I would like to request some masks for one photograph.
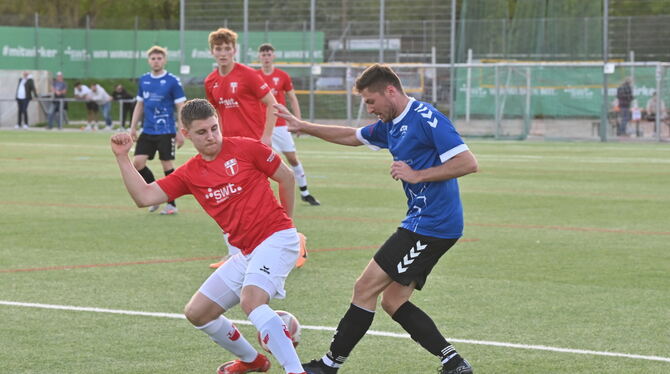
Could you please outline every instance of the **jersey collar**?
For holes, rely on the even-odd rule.
[[[164,73],[157,76],[153,75],[153,72],[150,72],[150,76],[155,79],[158,79],[163,77],[167,75],[167,70],[165,70],[162,72]]]
[[[409,97],[409,101],[404,110],[400,115],[392,120],[393,124],[397,124],[398,123],[406,116],[410,109],[412,105],[415,100],[413,97]]]

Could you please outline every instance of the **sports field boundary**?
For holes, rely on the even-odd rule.
[[[614,352],[589,350],[568,348],[539,345],[535,345],[479,340],[447,338],[450,342],[466,344],[480,345],[519,349],[546,351],[560,353],[578,354],[585,355],[614,357],[641,360],[666,362],[670,363],[670,357],[654,356]],[[44,309],[86,312],[115,314],[122,315],[161,318],[180,319],[185,319],[184,314],[155,312],[151,312],[76,306],[33,303],[0,300],[0,305],[12,307],[18,307]],[[369,330],[366,335],[395,338],[410,339],[408,334]],[[301,325],[302,329],[309,330],[334,332],[336,328],[325,326]],[[232,320],[233,323],[241,325],[251,325],[251,322],[244,320]]]

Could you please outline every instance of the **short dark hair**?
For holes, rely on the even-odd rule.
[[[387,65],[377,63],[365,69],[358,77],[355,82],[355,89],[359,93],[368,88],[368,91],[381,93],[387,86],[392,85],[402,93],[404,94],[404,91],[398,75]]]
[[[260,45],[258,49],[258,52],[265,52],[270,51],[274,52],[275,50],[275,48],[269,43],[264,43]]]
[[[216,110],[207,100],[203,99],[192,99],[187,101],[186,101],[180,112],[180,116],[181,122],[184,127],[188,129],[194,120],[204,120],[214,116],[218,118]]]

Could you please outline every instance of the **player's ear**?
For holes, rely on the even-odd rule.
[[[188,129],[186,127],[182,127],[180,130],[183,136],[186,138],[190,139],[190,135]]]

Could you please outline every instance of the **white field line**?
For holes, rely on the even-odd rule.
[[[511,348],[567,353],[600,356],[616,357],[654,361],[670,362],[670,357],[653,356],[612,352],[587,350],[566,348],[537,345],[531,345],[491,341],[447,338],[450,342]],[[0,300],[0,305],[46,309],[118,314],[124,315],[181,319],[186,319],[182,314],[149,312],[100,308],[71,306],[7,301]],[[406,339],[410,338],[408,334],[369,330],[367,335]],[[324,331],[335,331],[334,327],[323,326],[301,325],[301,329]],[[248,320],[233,320],[233,323],[241,325],[252,325]]]

